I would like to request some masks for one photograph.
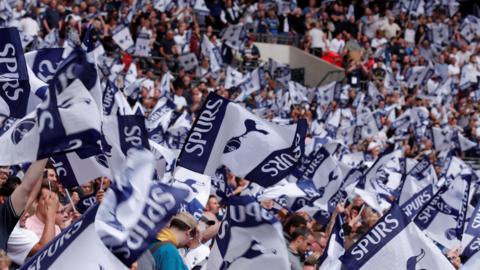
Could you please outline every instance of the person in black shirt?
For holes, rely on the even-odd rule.
[[[33,163],[32,163],[26,172],[22,182],[13,192],[11,196],[6,199],[5,203],[0,205],[0,249],[7,250],[7,242],[11,233],[23,212],[37,181],[41,181],[43,170],[48,159],[44,159]],[[5,178],[5,166],[0,170],[1,178]],[[6,181],[0,180],[1,189]]]
[[[59,29],[59,23],[61,18],[61,14],[60,13],[57,9],[57,0],[51,0],[49,8],[46,9],[43,21],[43,25],[47,33],[51,31],[51,30],[55,28]]]

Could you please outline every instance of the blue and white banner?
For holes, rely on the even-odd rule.
[[[203,35],[202,40],[202,52],[203,56],[208,58],[210,63],[209,70],[209,71],[214,73],[220,70],[223,64],[222,55],[221,57],[220,49],[212,43],[206,35]]]
[[[227,66],[225,82],[225,88],[228,89],[233,88],[231,87],[236,87],[240,85],[245,82],[245,79],[243,74],[234,68],[230,66]]]
[[[332,103],[334,101],[335,93],[337,82],[335,82],[335,81],[323,86],[317,87],[316,91],[317,97],[317,102],[322,105],[328,105]]]
[[[198,60],[196,55],[194,54],[196,53],[188,53],[186,54],[180,55],[178,58],[179,65],[187,71],[187,72],[192,70],[196,68],[198,65]]]
[[[376,224],[372,229],[359,240],[349,249],[345,253],[340,259],[348,270],[364,269],[373,270],[396,269],[405,269],[409,270],[420,269],[432,269],[453,270],[454,268],[442,253],[439,248],[434,245],[432,241],[423,234],[414,223],[409,220],[398,206],[393,205],[390,211],[385,214]]]
[[[343,214],[338,214],[336,217],[335,223],[326,247],[322,255],[318,261],[316,265],[320,267],[319,269],[337,270],[341,270],[342,266],[342,262],[338,259],[345,253],[344,244],[344,235],[343,226],[344,222],[343,218]]]
[[[139,33],[138,33],[135,45],[135,54],[139,56],[148,56],[150,55],[151,47],[150,35],[149,35],[146,33],[141,32]]]
[[[198,220],[202,217],[204,212],[204,208],[208,200],[210,193],[211,181],[209,176],[200,174],[181,167],[177,167],[174,173],[174,177],[173,181],[172,186],[184,189],[189,191],[189,195],[185,198],[185,202],[180,205],[180,211],[188,211],[194,217]]]
[[[252,71],[244,75],[243,82],[240,86],[240,91],[241,91],[239,95],[235,100],[236,101],[243,101],[248,98],[251,94],[262,89],[266,84],[264,77],[264,74],[263,67],[260,66]]]
[[[242,24],[240,23],[236,25],[230,25],[221,33],[222,41],[229,47],[235,50],[240,51],[242,48],[247,36],[246,33],[246,27]]]
[[[291,70],[289,66],[280,63],[270,58],[268,64],[268,72],[271,78],[275,80],[281,84],[285,87],[287,87],[288,86],[288,82],[291,81]]]
[[[15,123],[9,130],[0,137],[1,155],[0,164],[17,164],[36,160],[58,154],[81,150],[86,155],[94,155],[100,152],[98,142],[101,136],[100,129],[101,124],[99,111],[97,105],[85,84],[76,77],[81,79],[85,76],[91,75],[88,70],[78,70],[67,72],[63,70],[74,66],[68,65],[53,77],[47,98],[38,106],[36,110]]]
[[[41,83],[27,67],[18,31],[16,28],[0,28],[0,35],[2,38],[0,42],[0,55],[1,59],[0,64],[0,114],[6,116],[17,118],[21,118],[34,109],[37,104],[41,101],[39,97],[34,94],[38,89],[41,96],[46,90],[46,85]]]
[[[113,33],[112,38],[117,45],[124,51],[125,51],[134,46],[134,42],[131,35],[129,30],[128,27],[124,26],[120,26],[115,29],[114,29]]]
[[[480,203],[478,203],[474,210],[467,225],[464,233],[462,239],[462,256],[469,258],[476,254],[480,254]]]
[[[171,122],[172,117],[176,107],[172,100],[166,97],[162,97],[162,98],[158,100],[154,108],[153,108],[146,121],[146,127],[148,131],[150,139],[158,143],[163,143],[166,139],[165,134]]]
[[[121,168],[117,172],[112,186],[106,193],[103,201],[99,208],[95,224],[96,230],[105,245],[126,265],[130,265],[138,259],[152,242],[157,234],[170,220],[177,211],[187,194],[186,190],[170,187],[164,184],[152,180],[154,169],[154,157],[150,152],[144,150],[140,151],[132,151]]]
[[[470,192],[470,181],[471,175],[459,175],[450,183],[446,183],[425,206],[418,214],[415,219],[416,225],[430,238],[448,249],[452,249],[458,247],[461,243],[464,226],[465,225],[469,194]]]
[[[57,155],[50,158],[52,164],[62,185],[67,188],[71,188],[88,183],[90,181],[103,176],[111,178],[111,174],[107,158],[104,154],[100,154],[93,156],[82,157],[82,152],[72,152],[67,154]]]
[[[102,242],[95,230],[95,218],[97,214],[98,204],[90,209],[76,221],[65,229],[56,237],[45,246],[26,262],[20,269],[25,270],[37,270],[44,269],[61,270],[65,269],[80,270],[88,270],[111,269],[127,270],[128,268],[112,254]]]
[[[253,196],[233,196],[228,199],[228,205],[226,215],[222,222],[213,247],[209,257],[206,269],[218,270],[223,269],[274,269],[285,270],[290,269],[287,247],[283,237],[281,225],[273,215],[260,206]]]
[[[42,49],[25,53],[25,59],[28,67],[30,67],[37,78],[48,84],[53,78],[60,64],[63,60],[64,48],[46,48]]]
[[[237,176],[256,182],[262,186],[267,187],[274,184],[289,175],[300,159],[304,151],[304,139],[306,131],[306,122],[303,118],[294,125],[275,125],[257,117],[239,105],[212,93],[210,93],[202,108],[200,113],[193,126],[180,154],[178,165],[196,172],[212,176],[220,165],[225,165]],[[256,154],[251,155],[252,151]]]
[[[108,159],[109,166],[113,174],[123,163],[123,161],[130,151],[140,148],[149,149],[148,136],[145,126],[144,117],[139,115],[114,115],[105,117],[104,118],[102,129],[106,140],[106,145],[103,146],[103,150]]]

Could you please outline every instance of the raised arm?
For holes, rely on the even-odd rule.
[[[36,161],[31,164],[26,173],[21,184],[16,188],[11,196],[11,202],[17,216],[20,216],[24,210],[30,195],[35,188],[37,181],[41,181],[41,177],[44,169],[48,159],[41,159],[43,160]]]

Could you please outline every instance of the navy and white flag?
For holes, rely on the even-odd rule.
[[[243,74],[234,68],[230,66],[227,66],[226,73],[225,84],[225,88],[228,89],[239,86],[241,84],[245,81]]]
[[[263,67],[261,66],[248,73],[244,76],[243,82],[240,86],[240,91],[241,91],[239,95],[235,100],[236,101],[243,101],[248,98],[251,94],[262,89],[266,84],[265,80],[264,75]]]
[[[36,111],[29,114],[17,122],[5,133],[0,137],[2,156],[0,160],[0,164],[17,164],[36,160],[58,154],[82,150],[84,154],[93,155],[100,153],[99,141],[101,137],[100,130],[101,123],[99,110],[94,99],[88,90],[88,81],[81,80],[86,76],[91,75],[87,67],[74,69],[75,65],[67,64],[57,72],[51,83],[45,100],[38,106]]]
[[[97,204],[96,193],[97,195],[98,190],[94,190],[91,194],[81,197],[79,201],[75,205],[75,209],[81,214],[85,213],[86,211]]]
[[[130,110],[130,106],[124,95],[120,92],[116,85],[111,81],[107,80],[105,84],[105,88],[104,88],[102,100],[103,104],[103,115],[106,116],[114,115],[120,112],[120,114],[126,114]]]
[[[156,235],[170,220],[177,211],[187,194],[186,190],[170,187],[156,181],[152,181],[154,169],[154,157],[150,152],[144,150],[140,151],[132,151],[124,163],[121,169],[117,171],[113,184],[106,194],[99,208],[95,224],[95,229],[105,245],[126,265],[130,265],[140,257],[154,239]]]
[[[148,117],[146,121],[146,127],[148,131],[150,139],[151,139],[158,143],[163,143],[166,139],[166,132],[171,122],[172,117],[176,107],[172,100],[166,97],[162,97],[157,103]]]
[[[151,48],[150,39],[150,35],[146,33],[142,32],[140,32],[139,34],[138,32],[137,38],[135,44],[135,54],[139,56],[149,56],[150,54]]]
[[[222,40],[227,46],[235,50],[239,51],[242,49],[244,42],[247,38],[245,26],[240,23],[236,25],[230,25],[225,29],[221,32]]]
[[[113,32],[112,38],[115,42],[123,51],[127,51],[127,50],[135,45],[129,30],[128,27],[124,26],[118,26]]]
[[[290,173],[299,161],[304,151],[304,140],[307,127],[304,119],[299,120],[296,125],[276,125],[259,118],[242,107],[211,92],[205,102],[200,113],[193,126],[180,154],[178,165],[196,172],[212,176],[220,165],[225,165],[236,175],[258,183],[265,187],[272,185],[284,178]],[[251,155],[253,150],[256,155]]]
[[[463,90],[466,89],[471,86],[477,84],[478,80],[478,76],[480,76],[480,72],[477,70],[476,65],[469,63],[467,63],[462,67],[459,85],[459,88]]]
[[[290,99],[293,105],[294,104],[298,104],[304,102],[309,102],[309,100],[307,96],[307,88],[304,86],[296,82],[292,81],[288,82],[288,90]]]
[[[174,77],[168,70],[167,72],[163,74],[161,79],[160,86],[160,96],[170,96],[171,82],[174,78]]]
[[[476,254],[480,254],[480,203],[478,203],[474,210],[467,225],[464,233],[462,239],[462,256],[469,258]]]
[[[417,86],[424,86],[428,80],[434,73],[434,69],[427,67],[420,66],[416,66],[412,68],[411,69],[409,73],[406,77],[407,85],[407,87],[411,88]]]
[[[196,55],[194,54],[196,53],[188,53],[179,56],[178,59],[180,66],[184,68],[186,72],[187,71],[190,71],[194,69],[198,66],[198,60]]]
[[[26,262],[20,269],[25,270],[36,270],[45,269],[60,270],[64,269],[81,270],[116,269],[123,270],[129,269],[119,260],[112,254],[102,242],[96,231],[95,221],[99,205],[95,205],[72,224],[66,228],[57,236]]]
[[[180,210],[189,212],[194,217],[198,220],[202,217],[204,212],[204,208],[208,200],[210,193],[211,181],[209,176],[200,174],[181,167],[176,167],[174,174],[174,178],[172,184],[173,187],[181,188],[189,191],[188,195],[180,206]]]
[[[343,214],[338,214],[336,217],[335,223],[325,250],[318,260],[317,264],[320,268],[318,269],[341,270],[342,266],[342,262],[338,259],[345,253],[344,244],[344,236],[343,225],[344,223]]]
[[[390,210],[378,221],[374,227],[351,247],[345,253],[340,259],[345,267],[350,270],[363,269],[375,270],[392,269],[405,269],[409,270],[420,269],[432,269],[453,270],[454,268],[442,253],[438,247],[420,231],[416,225],[408,219],[400,208],[394,204]]]
[[[46,85],[36,79],[32,71],[28,69],[21,44],[19,34],[17,28],[1,28],[0,35],[3,37],[0,42],[0,55],[1,59],[0,64],[0,114],[10,117],[21,118],[34,109],[37,104],[41,101],[39,97],[34,94],[38,89],[40,96],[46,91]]]
[[[281,225],[273,215],[259,205],[253,196],[231,196],[227,201],[228,205],[226,215],[220,226],[216,239],[208,260],[206,269],[257,269],[273,269],[286,270],[291,268],[288,259],[288,253],[285,241],[283,237]]]
[[[176,162],[177,155],[173,150],[166,147],[157,143],[152,140],[149,140],[150,150],[155,158],[155,165],[154,163],[156,174],[156,179],[164,183],[168,183],[173,173]]]
[[[114,115],[105,117],[104,118],[102,129],[107,144],[103,146],[104,152],[108,159],[109,166],[113,173],[121,166],[125,157],[128,156],[129,152],[135,149],[142,148],[149,149],[148,136],[145,126],[144,117],[139,115]]]
[[[67,188],[71,188],[88,183],[90,181],[103,176],[111,177],[111,175],[107,158],[104,154],[100,154],[93,156],[88,156],[86,157],[82,156],[82,152],[73,152],[65,154],[57,155],[50,158],[50,160],[63,186]]]
[[[452,145],[453,130],[447,127],[442,129],[436,127],[432,127],[433,142],[435,150],[438,151],[449,149]]]
[[[268,72],[271,78],[282,84],[285,88],[286,87],[288,86],[288,82],[291,81],[291,70],[289,66],[280,63],[270,58],[268,64]]]
[[[48,84],[52,80],[54,75],[60,64],[63,60],[64,48],[46,48],[35,51],[31,51],[25,54],[26,65],[30,67],[37,78]]]
[[[446,183],[434,196],[428,203],[418,214],[415,219],[417,226],[430,238],[448,249],[452,249],[458,247],[461,242],[465,222],[469,196],[471,175],[459,175],[450,183]]]
[[[187,137],[192,125],[192,115],[187,111],[179,112],[175,111],[173,113],[171,121],[166,131],[167,140],[167,144],[170,149],[180,150],[183,146],[184,142]]]
[[[317,87],[316,91],[317,97],[317,102],[322,105],[327,105],[331,104],[334,100],[335,95],[335,91],[337,82],[332,82],[328,84],[323,86]]]
[[[296,169],[296,175],[304,179],[308,179],[312,180],[318,193],[319,191],[320,197],[316,202],[316,203],[322,210],[332,212],[335,206],[331,207],[329,204],[330,199],[335,195],[342,185],[343,177],[342,171],[336,161],[324,147],[321,147],[311,159],[309,164]]]
[[[452,139],[454,144],[457,149],[458,147],[461,151],[465,151],[478,146],[478,143],[470,140],[465,137],[461,132],[457,131],[454,131]]]
[[[425,157],[413,167],[405,177],[403,184],[402,184],[398,201],[402,209],[409,218],[413,219],[424,206],[428,202],[433,198],[434,193],[436,190],[435,185],[437,182],[436,174],[434,168],[430,163],[428,157]]]
[[[448,41],[449,37],[449,29],[448,25],[441,23],[433,23],[431,26],[431,32],[433,40],[434,43],[441,44]]]
[[[296,211],[301,209],[306,205],[319,207],[317,205],[313,205],[320,196],[315,186],[311,180],[300,180],[296,182],[291,182],[280,185],[281,182],[273,186],[267,188],[258,193],[256,198],[260,201],[271,199],[278,199],[280,198],[285,201],[284,207],[292,211]]]
[[[208,58],[210,66],[209,67],[209,71],[214,73],[220,70],[223,64],[223,62],[221,54],[220,49],[212,43],[206,35],[203,35],[202,40],[201,49],[203,56]]]

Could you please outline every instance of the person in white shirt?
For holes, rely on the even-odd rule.
[[[174,40],[177,47],[177,51],[181,54],[189,53],[190,51],[189,40],[187,34],[186,28],[186,24],[184,23],[180,23],[178,27],[178,30],[175,36],[174,35]]]
[[[183,86],[176,86],[175,90],[175,94],[173,100],[174,104],[176,105],[176,109],[179,110],[183,109],[186,105],[187,107],[187,102],[183,94],[184,91]]]
[[[375,38],[372,39],[371,43],[371,47],[375,49],[380,48],[378,47],[382,46],[388,42],[388,40],[384,37],[383,32],[382,30],[377,30]]]
[[[328,42],[327,35],[320,29],[318,21],[317,23],[312,23],[311,25],[311,29],[308,31],[307,35],[309,35],[312,39],[311,49],[322,49],[322,51],[325,51],[328,47]]]
[[[397,23],[396,25],[395,20],[393,16],[389,16],[388,18],[388,22],[380,29],[384,31],[386,38],[390,39],[393,37],[397,36],[397,35],[401,30]]]
[[[329,47],[329,51],[334,52],[338,54],[341,54],[345,46],[345,42],[343,39],[343,34],[340,32],[339,32],[334,39],[331,40]]]

